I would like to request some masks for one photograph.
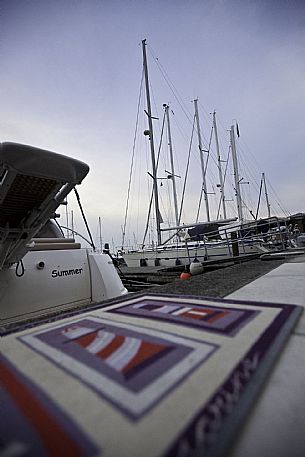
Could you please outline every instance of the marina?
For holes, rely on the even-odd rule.
[[[95,245],[76,189],[90,170],[85,163],[56,153],[22,144],[6,142],[0,144],[0,291],[2,353],[0,358],[1,382],[7,414],[0,419],[1,455],[30,455],[110,457],[144,455],[148,457],[240,457],[301,456],[305,446],[303,430],[305,379],[304,375],[305,333],[304,315],[305,299],[305,215],[301,213],[280,218],[274,217],[244,221],[239,200],[239,217],[185,226],[177,222],[174,236],[163,245],[159,226],[157,245],[111,254],[108,242],[102,250],[101,218],[99,222],[100,252]],[[74,189],[88,234],[90,248],[85,248],[73,236],[81,236],[73,229],[58,225],[56,211]],[[270,434],[268,426],[272,420],[273,426]]]
[[[181,276],[185,270],[186,272],[185,266],[179,266],[167,268],[161,266],[157,267],[132,267],[120,266],[118,271],[122,280],[129,292],[133,292],[139,290],[156,286],[162,286],[175,281],[175,284],[181,282]],[[200,272],[206,276],[207,273],[211,273],[217,270],[226,268],[233,265],[239,264],[243,264],[252,260],[259,258],[261,254],[249,254],[251,255],[232,258],[228,258],[216,261],[205,261]]]
[[[155,124],[160,118],[153,116],[151,97],[152,89],[148,69],[147,42],[145,38],[141,44],[142,50],[143,68],[139,99],[145,99],[144,105],[145,123],[147,127],[143,133],[148,142],[150,157],[150,170],[145,173],[148,183],[139,187],[140,191],[136,194],[138,211],[140,207],[140,198],[146,195],[148,208],[146,223],[141,244],[133,231],[134,245],[129,247],[126,243],[128,222],[131,218],[132,224],[139,224],[140,214],[130,216],[132,182],[135,171],[135,147],[139,131],[136,127],[131,163],[124,219],[122,229],[122,243],[117,253],[128,268],[147,267],[162,267],[170,269],[181,266],[190,268],[195,263],[205,265],[209,262],[219,263],[233,257],[259,255],[275,250],[303,247],[304,214],[283,216],[272,215],[265,173],[261,177],[255,214],[246,201],[242,191],[243,184],[250,185],[241,174],[237,145],[240,134],[238,123],[232,124],[229,130],[229,151],[226,161],[221,156],[215,110],[212,114],[212,125],[208,146],[204,147],[200,123],[198,98],[194,99],[194,112],[192,130],[181,194],[178,199],[177,182],[182,176],[176,174],[170,119],[174,114],[168,104],[163,104],[164,112],[158,147],[155,132]],[[201,189],[196,216],[193,221],[183,222],[187,183],[193,179],[189,174],[191,154],[194,134],[197,134]],[[229,163],[231,165],[233,182],[234,196],[232,200],[237,207],[229,218],[227,206],[230,200],[226,196]],[[207,186],[210,170],[208,166],[213,160],[217,165],[218,178],[216,186],[217,191],[209,192]],[[213,219],[210,205],[212,195],[218,200],[218,210]],[[169,198],[169,210],[164,207],[164,191],[160,190],[165,184]],[[167,130],[167,152],[162,160],[161,154]],[[263,193],[268,216],[261,216]],[[163,160],[166,165],[165,176],[161,176],[160,164]],[[161,204],[167,215],[165,222],[161,213]],[[201,215],[203,201],[205,206],[204,216]],[[213,154],[212,138],[217,152]]]
[[[0,457],[305,457],[305,273],[304,140],[305,8],[302,2],[242,2],[234,0],[191,2],[100,2],[2,1],[0,20],[1,80],[0,207]]]
[[[243,418],[242,424],[236,419],[238,426],[221,429],[222,433],[210,449],[210,453],[202,455],[240,457],[245,455],[266,457],[272,455],[286,457],[289,451],[292,456],[301,457],[305,445],[303,431],[304,409],[304,391],[305,385],[304,372],[305,330],[303,313],[297,324],[292,327],[290,331],[285,331],[280,339],[280,353],[268,363],[268,371],[259,378],[255,377],[256,382],[251,384],[255,391],[248,390],[241,405],[249,404],[250,408],[243,406],[241,410],[234,406],[239,416]],[[283,305],[288,311],[299,305],[299,315],[305,306],[304,293],[305,253],[299,252],[294,255],[282,254],[282,258],[254,259],[237,263],[192,277],[187,280],[177,279],[169,283],[152,287],[146,297],[167,300],[183,300],[183,296],[188,304],[200,299],[213,306],[213,299],[223,306],[248,307],[259,306],[261,310]],[[124,298],[108,301],[89,307],[85,305],[69,311],[54,312],[39,319],[25,321],[21,324],[12,324],[2,327],[2,341],[3,355],[15,363],[24,372],[25,367],[20,358],[25,350],[18,342],[27,338],[47,329],[58,328],[66,322],[79,322],[83,319],[92,316],[108,317],[106,310],[124,306],[142,299],[143,291],[130,293]],[[62,408],[65,402],[57,396],[59,392],[51,378],[39,377],[45,380],[46,393],[51,394]],[[62,377],[60,390],[68,392],[72,401],[76,394],[82,403],[82,395],[89,396],[80,390],[73,392],[70,380]],[[135,441],[131,438],[127,455],[133,456],[135,452],[144,452],[146,442],[139,440]],[[82,422],[83,430],[94,432],[90,409],[86,409]],[[108,449],[107,455],[114,456],[123,442],[116,438]],[[125,328],[127,322],[134,323],[130,329],[138,330],[137,318],[121,319],[120,328]],[[97,403],[92,408],[94,416],[102,418],[105,405]],[[31,377],[35,378],[40,366],[45,365],[43,358],[38,357],[35,370],[31,369]],[[172,410],[162,414],[161,423],[165,428]],[[142,331],[152,329],[152,322],[145,326],[143,320]],[[196,445],[198,452],[203,444],[199,441]],[[136,431],[141,427],[141,420],[138,425],[134,425]],[[116,418],[114,407],[111,417]],[[94,445],[99,446],[97,437]],[[52,367],[48,361],[48,371]],[[92,455],[86,450],[84,455]],[[68,414],[76,414],[75,410]],[[83,438],[82,445],[86,444]]]
[[[0,277],[1,287],[1,321],[2,353],[0,358],[1,382],[7,414],[4,421],[0,419],[1,445],[5,456],[16,448],[16,443],[30,455],[63,455],[67,455],[102,456],[107,441],[106,456],[113,457],[141,455],[157,457],[191,456],[198,453],[210,457],[265,456],[274,455],[286,457],[288,451],[298,457],[305,444],[303,431],[304,405],[301,400],[305,388],[304,367],[305,331],[303,311],[305,306],[304,279],[305,251],[302,231],[293,236],[285,223],[284,230],[261,233],[263,247],[259,252],[240,253],[237,238],[232,239],[232,254],[219,259],[207,258],[202,262],[188,254],[188,262],[165,267],[158,262],[134,267],[119,264],[108,252],[98,253],[93,243],[91,249],[84,249],[73,239],[64,237],[54,213],[66,196],[89,172],[87,165],[52,152],[14,143],[1,143],[0,150],[2,180],[0,189],[1,221]],[[122,426],[127,430],[125,438],[111,435],[111,430]],[[153,431],[159,436],[158,442],[147,447]],[[276,417],[272,433],[266,434],[271,417]],[[292,425],[294,429],[279,438],[278,432]],[[47,172],[36,159],[43,158],[49,165]],[[292,363],[294,367],[288,382],[287,372]],[[81,421],[78,405],[83,403]],[[53,431],[50,436],[44,432],[51,427]],[[295,392],[286,395],[292,385]],[[44,417],[43,425],[36,417]],[[16,436],[16,419],[19,425]]]

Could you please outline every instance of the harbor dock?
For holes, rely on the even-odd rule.
[[[261,307],[276,304],[305,306],[305,254],[300,253],[293,255],[272,256],[240,262],[229,263],[225,266],[182,280],[178,271],[165,272],[160,269],[133,271],[134,275],[142,275],[159,277],[155,285],[150,277],[149,287],[144,287],[118,300],[109,300],[93,307],[85,307],[47,315],[39,322],[26,322],[26,326],[10,325],[3,329],[4,354],[19,363],[23,371],[38,380],[54,398],[61,392],[61,403],[65,404],[65,395],[69,396],[71,403],[71,411],[77,411],[83,400],[81,393],[91,398],[92,393],[69,376],[46,360],[41,360],[34,350],[32,364],[53,370],[59,380],[63,379],[66,383],[66,394],[64,395],[64,382],[54,382],[39,369],[35,375],[22,361],[22,354],[29,352],[29,348],[21,344],[23,340],[32,344],[34,332],[49,331],[52,343],[52,328],[60,327],[75,316],[75,322],[81,319],[96,318],[104,318],[104,322],[115,324],[116,319],[121,319],[120,315],[103,313],[103,309],[119,306],[144,294],[168,297],[172,295],[188,299],[196,298],[227,301],[238,311],[238,303]],[[260,388],[253,401],[251,396],[245,417],[225,453],[209,453],[207,457],[288,457],[304,457],[305,441],[304,427],[305,419],[305,315],[304,311],[294,326],[287,332],[280,349],[273,356],[272,366],[260,382]],[[83,429],[90,428],[91,412],[83,409],[82,417]],[[147,329],[148,333],[155,330],[160,336],[168,324],[160,331],[162,324],[155,320],[157,329]],[[202,378],[202,386],[197,385],[198,392],[204,393],[206,380]],[[133,330],[145,329],[144,323],[136,324]],[[69,387],[70,381],[77,389],[75,396]],[[129,322],[123,315],[122,328]],[[38,349],[44,350],[46,345],[39,342]],[[162,334],[172,339],[171,332]],[[98,403],[94,400],[91,405],[97,408]],[[186,452],[185,456],[200,455]],[[146,282],[137,276],[138,283]],[[190,330],[185,328],[186,334]],[[180,328],[182,338],[184,334]],[[94,414],[99,414],[97,409]]]
[[[160,292],[169,293],[182,293],[185,289],[187,294],[200,295],[207,295],[215,297],[223,297],[228,291],[232,291],[246,283],[267,272],[279,265],[284,259],[279,258],[266,262],[262,262],[259,255],[251,255],[213,261],[205,261],[203,264],[203,274],[192,276],[188,282],[184,284],[180,278],[181,273],[186,269],[182,266],[167,268],[160,266],[150,266],[132,267],[120,266],[118,270],[121,278],[126,288],[131,292],[139,292],[157,287]]]
[[[288,457],[305,457],[305,437],[304,433],[305,413],[305,312],[300,319],[279,356],[257,400],[235,440],[231,450],[227,457]],[[266,260],[256,259],[244,262],[230,264],[222,268],[192,277],[186,280],[180,280],[178,273],[175,279],[170,282],[149,288],[150,293],[189,295],[245,300],[251,302],[279,303],[305,306],[305,254],[268,256]]]
[[[305,436],[304,432],[305,414],[305,312],[300,319],[279,356],[259,396],[243,426],[238,433],[230,453],[225,457],[288,457],[305,457]],[[192,295],[198,295],[206,297],[219,297],[257,302],[290,304],[305,307],[305,254],[301,255],[281,257],[264,261],[257,259],[232,265],[183,280],[177,279],[170,283],[154,287],[149,291],[167,294]]]

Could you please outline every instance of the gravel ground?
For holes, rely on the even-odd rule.
[[[149,293],[163,293],[168,294],[191,295],[222,298],[259,277],[267,273],[282,264],[284,260],[272,260],[264,261],[258,259],[233,265],[220,269],[194,276],[186,280],[178,278],[169,284],[153,287],[149,289]]]

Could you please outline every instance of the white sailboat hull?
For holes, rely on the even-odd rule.
[[[215,260],[229,258],[233,255],[232,248],[229,244],[222,242],[215,242],[196,247],[190,246],[187,248],[185,246],[179,246],[175,248],[168,248],[164,247],[154,250],[145,250],[134,252],[129,252],[122,255],[128,267],[151,266],[156,266],[173,267],[179,265],[188,265],[196,258],[201,262],[208,260]],[[240,255],[247,254],[261,253],[266,252],[258,244],[252,243],[239,243],[239,251]]]
[[[0,271],[0,302],[1,316],[3,324],[46,314],[51,311],[67,309],[84,304],[93,304],[108,299],[120,296],[127,293],[115,268],[112,261],[108,255],[95,253],[86,249],[72,249],[68,250],[31,251],[27,253],[23,259],[24,273],[21,277],[16,276],[16,265]],[[21,272],[20,264],[17,273]]]

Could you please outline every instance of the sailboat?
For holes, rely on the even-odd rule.
[[[72,238],[66,238],[56,222],[56,210],[65,200],[68,194],[80,184],[89,172],[89,166],[81,161],[43,149],[16,143],[6,142],[0,144],[0,308],[2,325],[10,324],[85,305],[89,306],[104,300],[124,295],[128,292],[123,285],[110,257],[91,248],[84,248]]]
[[[159,207],[159,199],[157,181],[157,164],[154,143],[153,119],[151,107],[147,58],[146,51],[146,40],[142,40],[142,47],[146,100],[146,113],[148,121],[148,128],[144,133],[149,139],[152,170],[149,174],[153,181],[153,198],[155,213],[157,243],[153,246],[130,250],[122,249],[122,253],[124,260],[129,267],[144,266],[158,266],[171,267],[179,265],[188,265],[194,260],[202,262],[208,259],[221,259],[233,255],[233,249],[230,237],[221,227],[237,220],[237,218],[226,219],[224,190],[222,176],[220,171],[221,196],[225,219],[213,221],[210,220],[206,183],[206,170],[203,157],[203,149],[201,143],[200,127],[197,100],[194,100],[202,174],[203,190],[207,216],[207,222],[201,223],[181,224],[177,206],[177,196],[175,186],[175,174],[171,146],[171,139],[169,123],[168,110],[165,104],[167,120],[171,162],[172,168],[169,175],[173,184],[173,196],[175,211],[176,226],[169,228],[161,228],[162,220]],[[253,243],[253,240],[245,240],[239,242],[234,239],[234,244],[240,247],[239,253],[242,255],[251,253],[264,252],[257,242]],[[237,201],[239,218],[241,221],[241,201],[237,171],[235,175]],[[173,230],[173,234],[167,241],[162,241],[162,232]],[[234,126],[231,126],[231,145],[235,152],[234,133]],[[215,116],[214,112],[213,120],[216,137],[216,142],[218,150],[218,142]],[[192,232],[196,232],[201,227],[201,236],[193,237]],[[236,156],[233,160],[236,171],[237,165]],[[174,237],[179,241],[170,242]],[[218,151],[218,159],[220,163],[219,151]]]

